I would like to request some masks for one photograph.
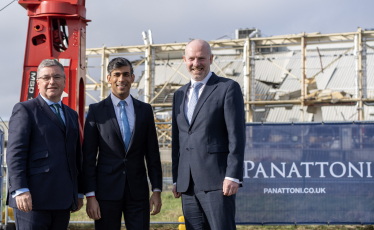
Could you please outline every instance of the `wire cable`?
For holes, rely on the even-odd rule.
[[[17,0],[14,0],[0,10],[1,12],[3,10]]]

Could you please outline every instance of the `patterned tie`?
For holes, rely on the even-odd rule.
[[[193,94],[192,92],[191,100],[189,104],[187,116],[188,122],[190,125],[192,118],[198,99],[199,93],[200,88],[204,85],[202,83],[198,83],[198,82],[194,84]]]
[[[57,116],[59,120],[62,124],[65,129],[65,124],[62,119],[60,112],[60,105],[56,103],[57,104],[53,104],[49,105],[52,106],[55,110],[56,112],[55,113]]]
[[[131,133],[130,128],[126,111],[125,106],[126,102],[124,101],[120,101],[119,103],[121,107],[121,110],[120,115],[122,123],[123,131],[123,140],[125,144],[126,152],[128,149],[129,145],[132,133],[131,135]]]

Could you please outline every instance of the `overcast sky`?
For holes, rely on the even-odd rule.
[[[207,40],[214,40],[226,35],[231,38],[234,33],[235,29],[256,27],[261,30],[263,36],[279,35],[316,32],[327,33],[349,32],[356,31],[357,27],[366,28],[374,28],[374,19],[373,14],[374,4],[373,0],[280,0],[192,0],[180,1],[176,0],[138,1],[112,0],[103,1],[95,0],[86,0],[87,18],[91,20],[87,28],[87,48],[100,47],[104,44],[108,46],[129,45],[139,45],[143,44],[141,32],[150,29],[152,30],[154,43],[186,42],[191,38],[199,38]],[[0,117],[6,121],[10,118],[13,105],[19,101],[28,21],[27,11],[15,2],[0,12],[0,64],[1,68],[0,83]],[[0,9],[8,4],[12,0],[0,0]]]

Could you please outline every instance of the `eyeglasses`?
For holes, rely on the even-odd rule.
[[[58,75],[50,76],[46,75],[44,76],[37,79],[39,79],[45,82],[49,82],[53,77],[54,81],[58,81],[56,82],[60,81],[66,77],[60,76],[62,75]]]

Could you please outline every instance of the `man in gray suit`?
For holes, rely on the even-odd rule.
[[[175,92],[173,100],[172,135],[172,168],[174,185],[173,190],[175,198],[182,196],[183,211],[187,229],[220,229],[225,230],[236,229],[235,220],[235,196],[243,178],[243,163],[245,143],[245,126],[243,97],[238,83],[230,79],[219,77],[210,71],[210,66],[213,60],[210,45],[205,41],[197,39],[192,41],[186,46],[184,60],[187,68],[191,75],[191,81]]]

